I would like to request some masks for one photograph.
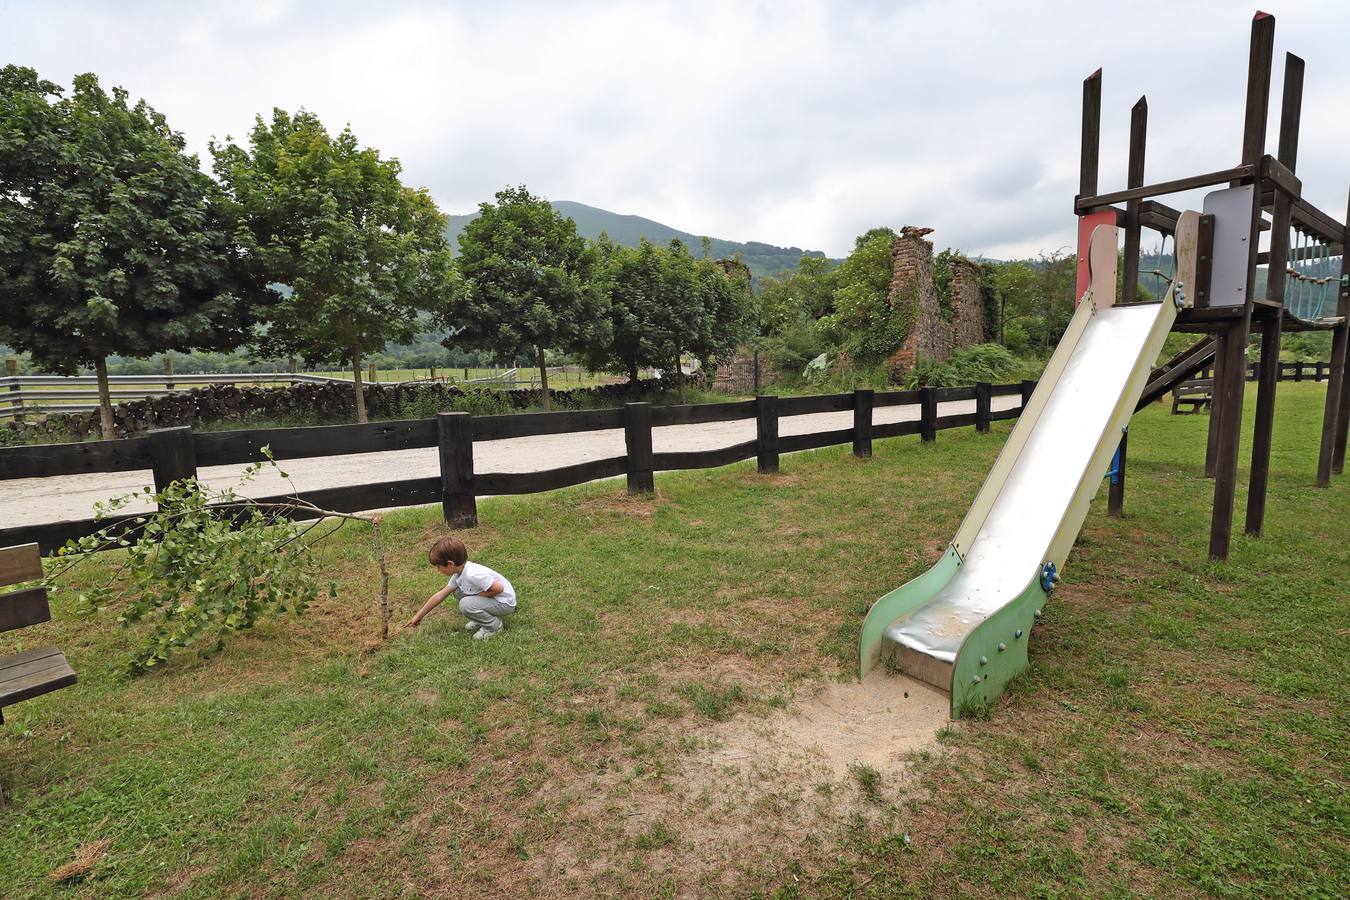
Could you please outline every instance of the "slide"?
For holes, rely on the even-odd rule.
[[[996,698],[1010,679],[1027,665],[1027,645],[1032,626],[1051,591],[1107,471],[1176,315],[1182,292],[1173,288],[1161,302],[1116,304],[1117,230],[1113,224],[1095,227],[1088,246],[1089,287],[1035,390],[944,556],[928,571],[877,601],[866,616],[860,639],[860,677],[879,662],[950,692],[952,716]],[[1184,258],[1193,249],[1199,214],[1187,211],[1178,224],[1178,273],[1187,271]]]

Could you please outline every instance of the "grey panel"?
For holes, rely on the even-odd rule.
[[[1213,257],[1209,303],[1211,307],[1225,307],[1242,306],[1246,301],[1246,285],[1251,250],[1250,241],[1253,207],[1254,185],[1245,185],[1209,193],[1204,199],[1204,213],[1215,217]],[[1189,297],[1194,297],[1193,289],[1188,284],[1186,291]]]

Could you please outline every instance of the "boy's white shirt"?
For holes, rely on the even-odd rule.
[[[461,572],[451,576],[447,584],[451,590],[465,596],[481,594],[490,589],[494,581],[500,581],[504,588],[501,594],[497,595],[492,599],[512,607],[516,606],[516,595],[510,582],[499,573],[483,565],[468,561]]]

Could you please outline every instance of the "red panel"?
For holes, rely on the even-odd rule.
[[[1093,230],[1100,224],[1116,225],[1116,213],[1112,208],[1084,215],[1079,217],[1077,248],[1077,274],[1074,305],[1076,309],[1080,299],[1089,287],[1088,248]]]

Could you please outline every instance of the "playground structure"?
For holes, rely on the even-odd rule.
[[[1259,11],[1253,20],[1241,158],[1235,167],[1151,185],[1144,185],[1147,103],[1142,97],[1132,110],[1126,190],[1098,194],[1101,69],[1085,79],[1079,196],[1078,308],[1032,397],[945,554],[930,570],[878,600],[867,614],[860,636],[859,676],[880,662],[949,692],[953,718],[972,705],[990,702],[1025,665],[1031,628],[1049,598],[1104,475],[1111,478],[1108,514],[1122,514],[1130,416],[1208,366],[1215,370],[1205,470],[1215,478],[1209,557],[1226,560],[1230,547],[1249,335],[1261,333],[1246,532],[1260,536],[1264,517],[1282,331],[1329,330],[1334,337],[1316,480],[1321,487],[1343,470],[1350,402],[1346,371],[1350,276],[1344,255],[1348,227],[1305,201],[1295,174],[1304,64],[1296,55],[1287,54],[1277,156],[1265,155],[1275,18]],[[1147,228],[1172,241],[1175,263],[1162,300],[1138,301],[1141,232]],[[1220,185],[1205,197],[1202,212],[1175,210],[1154,198]],[[1202,335],[1199,341],[1150,372],[1172,329]],[[1117,302],[1117,258],[1120,231],[1124,247]],[[1255,296],[1265,266],[1265,297]]]

